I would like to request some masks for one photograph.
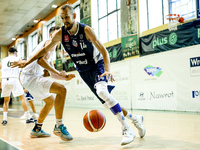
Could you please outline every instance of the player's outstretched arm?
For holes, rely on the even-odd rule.
[[[62,31],[61,29],[59,30],[53,34],[52,39],[50,39],[50,42],[46,45],[39,51],[28,60],[23,62],[22,61],[18,61],[12,62],[11,67],[16,67],[23,68],[37,59],[43,56],[56,45],[60,40],[61,43],[62,37]]]
[[[85,29],[84,29],[86,36],[87,39],[92,42],[102,55],[103,57],[105,68],[105,72],[100,76],[103,77],[101,76],[106,76],[106,78],[107,80],[112,82],[115,81],[112,74],[110,72],[110,58],[108,53],[106,49],[102,43],[98,40],[93,30],[89,26],[85,26]]]

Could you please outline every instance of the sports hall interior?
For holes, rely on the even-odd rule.
[[[120,146],[121,134],[120,122],[113,115],[110,110],[105,109],[83,81],[76,70],[70,57],[64,50],[61,44],[56,46],[54,54],[54,65],[57,70],[64,70],[68,73],[72,73],[77,76],[70,81],[64,81],[52,79],[49,75],[48,71],[44,69],[44,76],[63,84],[67,89],[67,94],[65,104],[63,121],[74,138],[72,141],[67,142],[62,140],[53,134],[53,130],[55,123],[55,112],[53,107],[44,122],[43,129],[49,133],[51,133],[51,137],[45,138],[30,138],[29,136],[34,124],[26,124],[25,120],[19,119],[24,113],[19,97],[11,97],[8,113],[8,122],[7,126],[0,125],[0,150],[36,150],[59,150],[63,149],[72,150],[162,150],[200,150],[200,33],[200,4],[199,0],[66,0],[0,0],[0,56],[1,60],[8,56],[8,51],[10,47],[16,47],[18,51],[18,57],[21,59],[27,59],[32,50],[43,40],[48,39],[49,35],[48,30],[53,26],[63,26],[61,19],[59,15],[60,7],[65,4],[69,4],[73,6],[77,15],[77,21],[91,26],[99,40],[101,41],[108,51],[111,63],[110,65],[111,71],[116,81],[108,84],[115,85],[112,95],[116,98],[121,105],[133,114],[139,115],[143,115],[146,134],[144,138],[140,138],[136,129],[131,121],[127,119],[128,123],[136,134],[136,137],[132,143],[124,146]],[[106,125],[100,132],[90,132],[86,130],[83,124],[83,117],[89,110],[99,110],[106,116]],[[38,113],[44,104],[43,100],[33,100]],[[3,98],[0,96],[0,122],[3,118]],[[30,106],[27,102],[30,112],[32,113]],[[182,16],[184,20],[179,20]]]

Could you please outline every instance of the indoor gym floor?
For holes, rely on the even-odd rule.
[[[109,110],[103,109],[97,109],[106,115],[106,124],[103,130],[99,132],[93,133],[86,130],[83,125],[82,120],[85,113],[92,109],[84,108],[71,108],[65,107],[64,114],[63,123],[67,126],[68,130],[74,138],[74,140],[67,142],[63,141],[52,133],[55,123],[54,108],[47,117],[45,121],[43,126],[43,130],[49,133],[51,133],[51,137],[45,138],[30,138],[29,134],[34,124],[26,124],[24,120],[20,120],[19,117],[23,114],[22,105],[11,105],[8,114],[8,123],[6,127],[0,126],[0,150],[14,150],[18,149],[31,150],[64,150],[62,149],[71,150],[140,150],[200,150],[200,113],[186,112],[153,111],[145,111],[137,110],[131,111],[135,114],[142,114],[144,117],[144,125],[146,129],[146,135],[143,139],[139,138],[137,130],[131,122],[127,120],[129,124],[136,133],[136,137],[134,141],[128,145],[122,146],[120,145],[121,139],[121,127],[119,121],[113,115]],[[2,123],[2,104],[0,107],[0,120]],[[41,110],[41,106],[36,106],[37,111]]]

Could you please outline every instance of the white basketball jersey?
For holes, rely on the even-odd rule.
[[[26,74],[33,75],[41,76],[45,73],[43,73],[44,68],[40,66],[37,62],[39,60],[36,60],[34,61],[28,65],[24,68],[23,68],[22,72]],[[29,57],[31,58],[31,57],[43,48],[46,42],[46,40],[39,43],[39,44],[30,55]]]
[[[18,78],[19,76],[19,72],[20,74],[21,69],[17,67],[13,68],[10,67],[10,63],[16,61],[20,60],[19,59],[18,57],[14,56],[9,56],[7,57],[2,59],[2,63],[1,76],[2,80],[4,78],[11,78],[15,77]]]

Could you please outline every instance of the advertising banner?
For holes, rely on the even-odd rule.
[[[107,48],[106,48],[109,54],[110,58],[110,62],[115,62],[123,59],[122,50],[121,43]]]
[[[138,80],[134,80],[132,88],[132,92],[134,96],[132,103],[133,108],[138,109],[166,110],[187,111],[200,111],[200,75],[200,45],[195,45],[175,50],[152,55],[148,55],[140,58],[131,60],[131,66],[132,70],[131,77]]]
[[[81,0],[80,3],[80,22],[84,24],[86,24],[91,27],[91,0]]]
[[[138,35],[138,15],[137,4],[137,0],[127,0],[125,1],[121,1],[121,43],[122,47],[123,55],[124,58],[132,56],[137,55],[139,54],[139,50]]]
[[[184,24],[178,26],[178,30],[174,31],[169,31],[168,29],[155,33],[145,36],[140,38],[140,51],[141,55],[145,55],[155,53],[171,50],[189,46],[200,44],[200,20],[198,20]]]
[[[63,69],[63,64],[61,59],[56,59],[55,64],[55,68],[58,70],[62,71]]]
[[[63,67],[65,68],[63,68],[66,72],[70,71],[73,71],[77,69],[74,67],[74,64],[72,60],[70,59],[69,59],[67,60],[63,63]]]

